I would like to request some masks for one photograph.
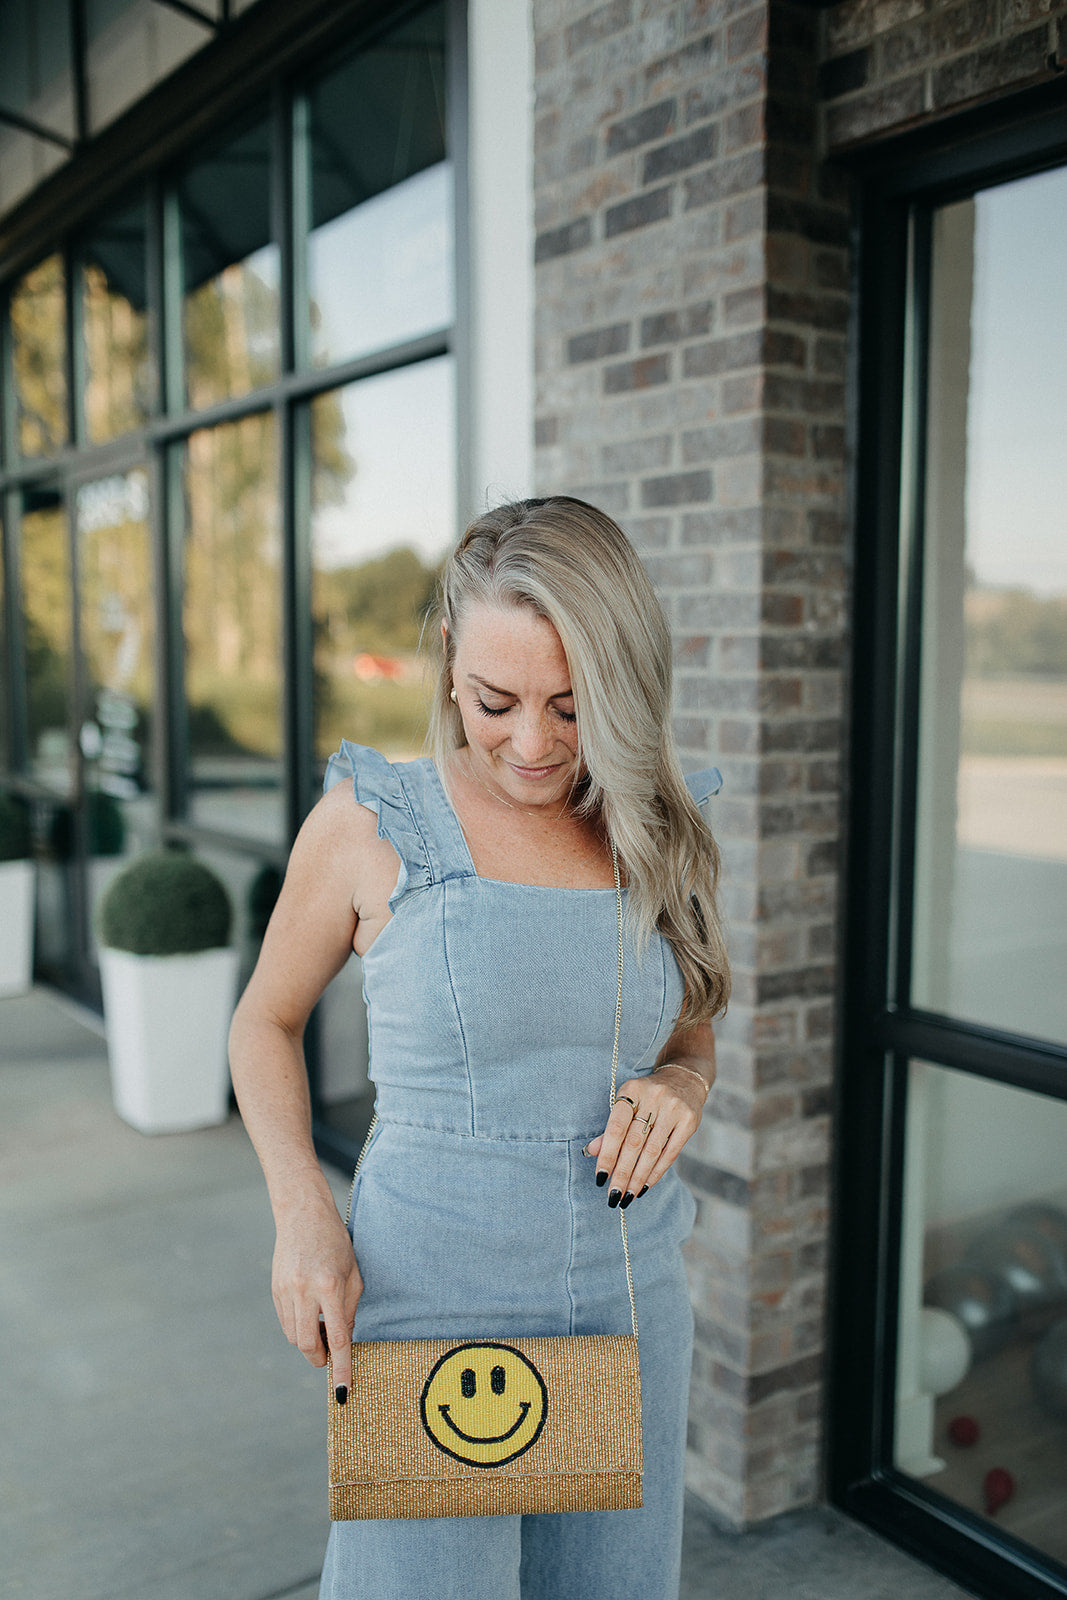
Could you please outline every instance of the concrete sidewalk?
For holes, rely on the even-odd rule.
[[[101,1034],[45,991],[0,1002],[0,1399],[6,1448],[0,1454],[0,1597],[19,1600],[314,1600],[326,1532],[323,1380],[285,1343],[276,1324],[268,1288],[273,1229],[260,1172],[239,1120],[199,1133],[146,1139],[120,1123],[112,1110]],[[724,1532],[693,1502],[688,1513],[682,1600],[899,1600],[961,1600],[964,1592],[828,1508],[789,1515],[742,1536]]]

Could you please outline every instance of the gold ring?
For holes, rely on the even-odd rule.
[[[636,1111],[634,1120],[640,1121],[650,1126],[652,1122],[652,1118],[651,1115],[647,1117],[643,1117],[636,1116]]]
[[[631,1106],[632,1115],[636,1117],[636,1103],[631,1100],[628,1096],[619,1095],[616,1098],[615,1104],[619,1103],[620,1101],[624,1101]]]

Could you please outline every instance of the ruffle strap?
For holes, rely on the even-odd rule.
[[[719,792],[722,788],[723,780],[719,769],[713,767],[686,776],[685,782],[695,803],[699,806]]]
[[[343,740],[339,751],[329,758],[324,781],[324,793],[343,780],[352,781],[355,799],[376,814],[378,835],[392,845],[400,859],[400,869],[396,886],[389,899],[390,909],[395,911],[398,902],[407,892],[428,886],[432,880],[431,864],[424,840],[395,769],[377,750]]]

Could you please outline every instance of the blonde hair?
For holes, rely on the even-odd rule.
[[[568,496],[507,503],[476,518],[449,557],[442,574],[440,608],[433,636],[443,637],[441,665],[431,705],[429,747],[440,772],[466,740],[458,707],[450,698],[457,639],[471,605],[528,607],[556,627],[567,658],[577,714],[579,753],[587,775],[574,792],[578,811],[601,824],[616,845],[627,874],[629,911],[640,949],[657,928],[672,946],[685,982],[684,1026],[695,1026],[724,1011],[730,993],[729,967],[717,904],[719,851],[685,784],[671,732],[671,641],[663,611],[633,546],[612,519],[589,504]]]

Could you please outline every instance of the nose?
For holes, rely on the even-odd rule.
[[[538,766],[554,751],[555,735],[546,716],[531,713],[522,715],[512,733],[512,746],[521,763],[528,766]]]

